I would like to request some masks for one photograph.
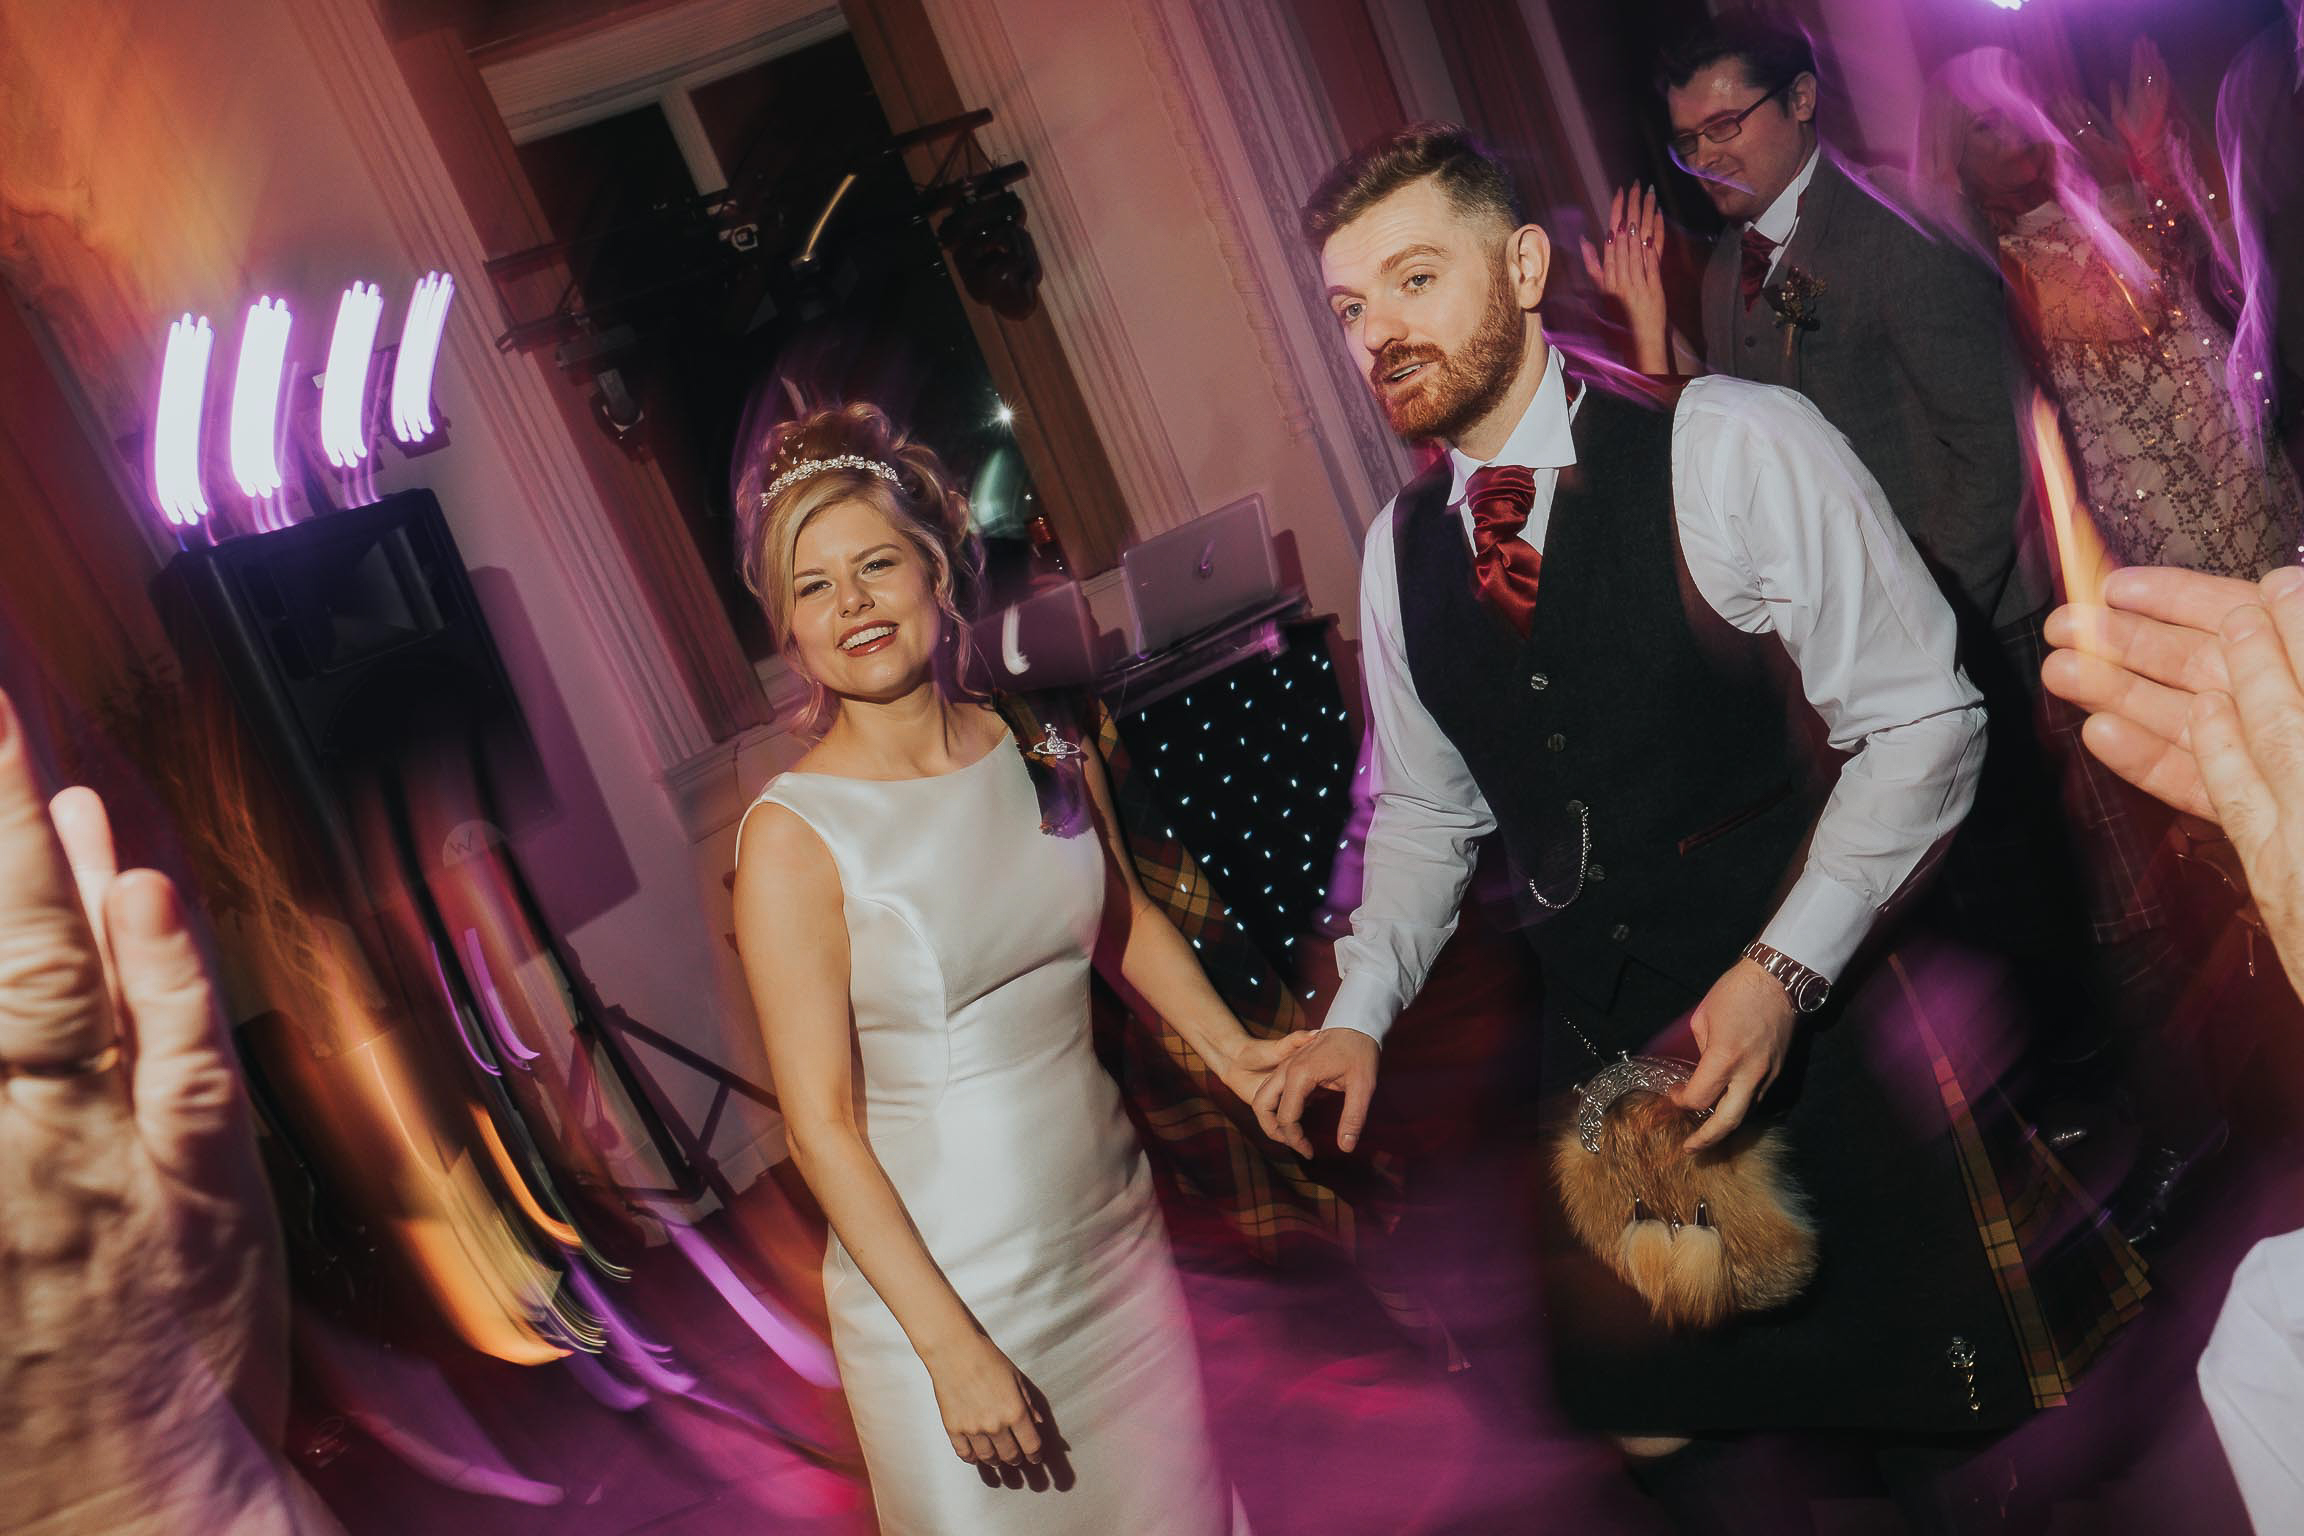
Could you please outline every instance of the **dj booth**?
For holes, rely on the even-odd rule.
[[[1212,882],[1234,920],[1286,979],[1295,979],[1297,943],[1324,904],[1352,810],[1351,781],[1359,745],[1331,653],[1332,622],[1309,614],[1302,591],[1282,589],[1263,503],[1252,496],[1130,547],[1121,563],[1129,616],[1125,640],[1101,634],[1078,582],[1047,583],[976,621],[971,651],[988,689],[1019,693],[1083,689],[1098,695],[1115,719],[1131,770],[1142,775],[1161,825],[1148,830],[1180,842]]]

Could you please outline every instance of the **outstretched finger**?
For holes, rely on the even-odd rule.
[[[176,891],[163,874],[137,869],[115,879],[107,900],[106,920],[122,998],[123,1030],[134,1042],[133,1096],[138,1133],[157,1164],[180,1179],[211,1192],[233,1188],[245,1172],[249,1143],[242,1083],[221,1026],[204,963],[186,923]]]
[[[2068,605],[2052,613],[2044,631],[2051,647],[2074,650],[2105,660],[2161,684],[2194,692],[2224,688],[2227,681],[2215,632],[2228,612],[2242,604],[2233,603],[2217,611],[2202,628],[2124,609]],[[2242,584],[2246,603],[2260,601],[2260,593]],[[2132,574],[2133,568],[2113,575]]]
[[[95,791],[84,786],[70,786],[50,800],[50,817],[79,893],[81,907],[99,955],[106,956],[110,996],[117,1000],[117,980],[111,976],[106,946],[103,913],[106,892],[118,872],[115,845],[105,806]]]
[[[10,700],[0,693],[0,1077],[11,1069],[35,1073],[66,1071],[107,1051],[114,1042],[114,1027],[104,990],[101,958],[37,779],[22,724]]]
[[[1612,194],[1607,217],[1607,226],[1611,239],[1622,229],[1625,221],[1625,189],[1619,188]]]
[[[2105,659],[2080,650],[2053,650],[2042,666],[2042,682],[2049,692],[2087,713],[2119,715],[2167,741],[2181,742],[2194,691],[2160,684]]]
[[[2120,715],[2099,713],[2091,715],[2083,724],[2082,738],[2085,748],[2115,774],[2174,809],[2214,821],[2217,814],[2201,782],[2198,764],[2192,751],[2153,732]]]
[[[2107,607],[2212,636],[2232,609],[2260,600],[2260,591],[2254,582],[2171,567],[2134,565],[2109,573],[2101,591]]]
[[[1582,259],[1589,278],[1594,286],[1606,291],[1608,284],[1600,256],[1589,239],[1585,238],[1579,241]]]

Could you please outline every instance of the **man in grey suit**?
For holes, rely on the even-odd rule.
[[[1706,355],[1712,371],[1793,388],[1806,395],[1849,440],[1933,569],[1973,642],[1987,632],[2017,645],[2036,635],[2051,592],[2039,551],[2020,559],[2019,516],[2025,477],[2012,407],[2005,311],[1998,277],[1956,242],[1930,237],[1821,143],[1816,124],[1819,83],[1808,39],[1786,24],[1730,13],[1668,52],[1662,66],[1676,161],[1694,177],[1729,224],[1706,269],[1703,290]],[[2037,690],[2037,656],[2022,668],[2028,690]]]
[[[2078,748],[2078,715],[2042,697],[2043,623],[2054,593],[2043,539],[2029,538],[2006,301],[1999,275],[1958,240],[1927,229],[1882,191],[1886,180],[1850,167],[1819,139],[1817,62],[1807,37],[1787,21],[1728,11],[1666,49],[1658,74],[1671,120],[1673,156],[1729,222],[1703,274],[1703,327],[1710,370],[1799,390],[1847,437],[1934,572],[1961,625],[1961,660],[1984,694],[1990,720],[1986,769],[1970,819],[1950,848],[1938,916],[1956,938],[2005,959],[2044,1060],[2067,1064],[2092,1057],[2114,1072],[2136,1053],[2163,1059],[2145,1130],[2157,1147],[2119,1202],[2122,1230],[2140,1239],[2160,1221],[2193,1145],[2214,1134],[2204,1104],[2158,1045],[2151,977],[2160,975],[2160,913],[2143,879],[2151,847],[2123,795]],[[2060,760],[2096,855],[2097,889],[2091,899],[2056,791]],[[2097,1099],[2104,1084],[2051,1069],[2048,1089]],[[2058,1133],[2083,1132],[2094,1111],[2057,1114]],[[2124,1000],[2135,1007],[2116,1035],[2110,1013]],[[2043,752],[2042,727],[2054,734],[2057,757]]]

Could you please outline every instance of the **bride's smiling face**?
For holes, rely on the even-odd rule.
[[[933,680],[933,657],[946,619],[936,597],[934,568],[918,545],[877,508],[865,501],[839,501],[816,513],[800,531],[794,549],[790,634],[804,670],[838,696],[875,700],[894,700]]]

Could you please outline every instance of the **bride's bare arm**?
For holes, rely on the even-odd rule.
[[[1016,1370],[985,1335],[928,1250],[864,1134],[853,1058],[849,941],[837,868],[822,841],[798,816],[769,803],[750,815],[734,889],[737,942],[759,1020],[794,1162],[851,1258],[893,1315],[931,1374],[954,1452],[971,1461],[1039,1460],[1040,1440],[1032,1408]]]
[[[1247,1103],[1270,1070],[1314,1036],[1307,1029],[1273,1042],[1250,1037],[1211,985],[1192,948],[1159,905],[1143,891],[1115,811],[1101,758],[1092,750],[1082,759],[1107,859],[1106,920],[1109,938],[1097,948],[1096,965],[1108,981],[1176,1028],[1223,1082]]]

